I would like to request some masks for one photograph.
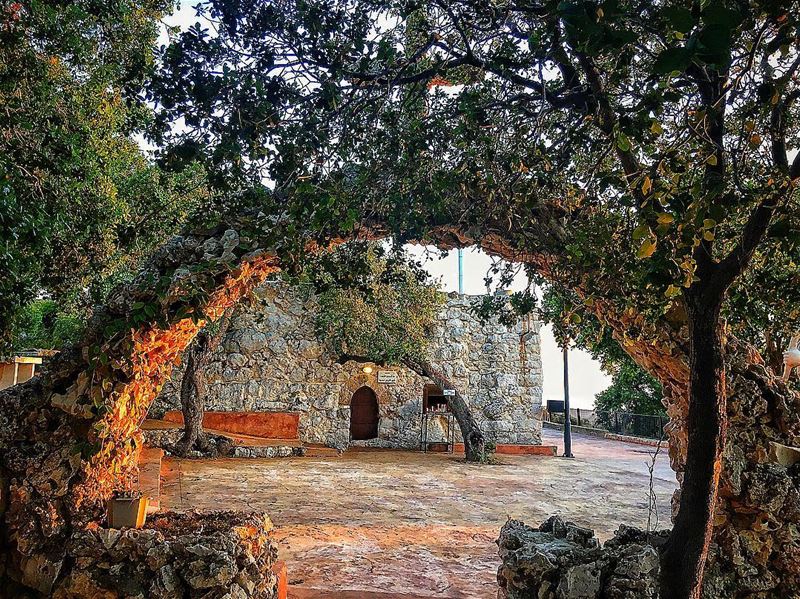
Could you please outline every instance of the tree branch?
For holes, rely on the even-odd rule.
[[[581,52],[577,52],[576,56],[592,91],[593,97],[598,107],[599,127],[610,139],[618,122],[617,114],[613,110],[604,89],[600,74],[590,57]],[[614,150],[622,166],[626,181],[634,196],[640,204],[646,200],[645,196],[634,182],[641,173],[641,167],[632,149],[624,150],[612,139]]]
[[[719,264],[717,286],[721,286],[721,292],[725,290],[746,267],[753,255],[758,245],[766,233],[775,210],[782,196],[781,192],[767,195],[750,215],[742,233],[740,241],[736,246]]]

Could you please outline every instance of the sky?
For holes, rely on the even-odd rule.
[[[584,351],[573,349],[569,351],[570,387],[570,403],[573,408],[591,409],[593,405],[595,395],[610,385],[610,377],[601,371],[600,365]],[[543,373],[543,406],[550,399],[563,399],[563,351],[557,346],[550,326],[543,326],[541,330],[541,353]],[[486,293],[484,279],[492,259],[478,248],[464,250],[464,293],[472,295]],[[453,251],[443,258],[437,258],[438,252],[428,252],[425,267],[434,278],[439,278],[444,292],[458,291],[458,280],[457,253]],[[183,0],[178,11],[164,20],[166,24],[184,29],[196,22],[193,3]],[[512,290],[523,290],[528,284],[523,274],[517,278],[512,286]],[[418,258],[427,254],[424,247],[408,246],[409,253]],[[168,37],[164,28],[158,42],[164,44],[168,42]]]

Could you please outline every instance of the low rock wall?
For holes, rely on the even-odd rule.
[[[59,581],[51,596],[55,599],[118,599],[140,597],[152,599],[275,599],[278,580],[272,570],[277,557],[277,550],[268,537],[272,525],[268,517],[253,513],[221,512],[209,514],[190,513],[161,513],[141,529],[117,529],[97,528],[79,531],[73,534],[68,545],[67,558],[74,564],[67,576]]]
[[[499,599],[654,599],[658,598],[659,548],[666,541],[667,531],[650,534],[622,525],[613,538],[601,547],[592,530],[579,527],[556,516],[552,516],[536,530],[517,520],[509,520],[502,528],[498,542],[502,564],[498,571]]]

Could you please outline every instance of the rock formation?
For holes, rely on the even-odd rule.
[[[641,531],[623,526],[602,548],[592,530],[579,527],[556,516],[552,516],[538,528],[534,529],[517,520],[509,520],[502,528],[498,542],[502,564],[498,571],[499,598],[505,599],[654,599],[658,598],[659,548],[666,541],[667,533],[661,532],[648,535]]]
[[[110,529],[95,527],[75,532],[68,542],[67,557],[75,563],[68,575],[59,580],[53,591],[53,599],[110,599],[118,597],[146,597],[150,599],[245,599],[272,599],[278,582],[272,571],[278,552],[267,536],[273,525],[264,515],[220,512],[205,516],[190,512],[184,514],[168,513],[158,514],[141,529]]]

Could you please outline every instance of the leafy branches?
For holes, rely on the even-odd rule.
[[[603,370],[612,377],[611,385],[595,396],[595,409],[602,411],[624,411],[641,414],[663,414],[662,387],[658,380],[635,363],[625,352],[619,340],[615,339],[610,329],[602,324],[593,313],[574,293],[549,285],[545,290],[541,304],[541,316],[543,321],[552,325],[557,342],[564,346],[570,343],[589,352],[593,358],[599,361]]]
[[[305,280],[316,293],[317,311],[315,322],[316,334],[332,353],[344,360],[353,359],[366,360],[383,364],[401,364],[427,361],[427,349],[438,314],[444,302],[444,296],[428,278],[420,266],[409,262],[400,249],[387,255],[383,247],[377,244],[350,242],[321,257],[318,263],[311,263],[304,276]]]
[[[190,213],[209,200],[202,170],[194,167],[176,175],[163,174],[148,160],[132,137],[148,121],[151,114],[138,95],[152,65],[159,18],[173,7],[172,0],[137,2],[80,2],[4,3],[0,10],[0,103],[4,115],[0,127],[0,269],[4,274],[0,289],[0,346],[9,343],[14,315],[37,296],[52,298],[61,306],[86,315],[94,302],[103,302],[113,279],[123,280],[159,242],[182,226]]]

